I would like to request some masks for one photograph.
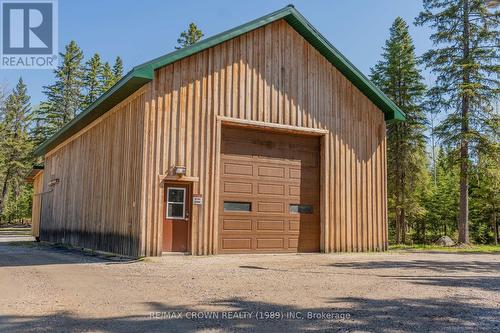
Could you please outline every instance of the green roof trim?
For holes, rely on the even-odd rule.
[[[112,87],[87,108],[36,149],[34,153],[37,156],[43,155],[108,111],[145,84],[153,80],[155,70],[162,67],[244,34],[280,19],[284,19],[302,36],[313,46],[379,108],[384,112],[386,121],[404,121],[406,117],[403,111],[380,90],[347,59],[302,16],[293,6],[291,5],[257,19],[206,39],[188,47],[175,51],[135,67]]]

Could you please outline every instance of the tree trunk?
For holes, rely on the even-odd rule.
[[[407,240],[406,237],[408,230],[405,207],[406,205],[406,197],[405,193],[406,189],[406,174],[404,166],[400,171],[401,173],[400,189],[399,190],[401,197],[400,201],[402,206],[400,210],[400,226],[402,235],[401,236],[402,243],[405,244]],[[401,159],[403,160],[407,159],[405,155],[401,154]]]
[[[396,244],[401,244],[402,240],[402,208],[403,200],[402,202],[401,181],[401,171],[402,167],[400,158],[396,159],[395,182],[394,190],[395,192],[395,210],[396,214],[395,219],[395,238]],[[401,140],[401,125],[399,124],[395,126],[395,134],[397,137],[396,142],[396,146],[395,150],[400,157],[401,153],[401,148],[400,144]]]
[[[400,222],[399,224],[400,219],[399,218],[400,214],[400,210],[397,206],[397,201],[396,199],[395,216],[395,242],[396,244],[400,244],[401,243],[400,230]]]
[[[498,222],[496,222],[495,225],[495,245],[498,245],[498,241],[500,237],[499,233],[499,229]]]
[[[465,244],[469,243],[468,216],[469,212],[468,201],[468,144],[467,140],[463,139],[462,140],[460,152],[461,159],[460,164],[460,208],[459,213],[458,232],[459,230],[458,242]]]
[[[496,218],[496,208],[494,204],[493,205],[493,209],[492,216],[491,221],[492,219],[492,227],[494,235],[494,239],[495,245],[498,245],[498,226]]]
[[[427,243],[426,240],[426,221],[424,217],[422,224],[421,237],[421,239],[422,243],[426,244]]]
[[[404,208],[401,208],[400,213],[401,211],[401,219],[400,223],[401,229],[401,240],[403,244],[406,244],[406,235],[408,231],[407,224],[405,217],[405,212]]]
[[[0,222],[2,222],[2,220],[4,205],[7,194],[8,188],[8,184],[10,180],[11,176],[11,172],[10,168],[9,168],[6,173],[2,187],[1,195],[0,200]]]
[[[460,196],[458,229],[459,233],[458,242],[465,244],[469,243],[468,217],[469,213],[468,200],[468,175],[469,153],[469,145],[467,136],[469,131],[469,120],[468,120],[470,104],[470,98],[467,91],[462,91],[461,124],[460,157]],[[468,0],[463,2],[463,18],[464,22],[463,41],[463,57],[464,63],[469,63],[469,41],[470,37],[469,26],[469,5]],[[469,73],[470,69],[464,67],[463,80],[464,86],[467,86],[470,82],[470,77]]]

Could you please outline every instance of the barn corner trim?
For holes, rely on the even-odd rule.
[[[383,111],[387,122],[402,121],[406,119],[405,113],[364,75],[304,18],[292,5],[288,6],[257,19],[208,38],[188,47],[180,49],[135,67],[93,103],[37,148],[34,152],[35,157],[43,155],[85,127],[118,104],[145,84],[153,80],[154,70],[195,54],[278,20],[283,19],[291,26],[345,76],[366,96],[379,108]]]

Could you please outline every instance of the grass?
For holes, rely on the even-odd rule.
[[[491,253],[500,252],[500,245],[480,245],[458,246],[446,247],[442,246],[421,244],[414,245],[390,245],[389,248],[390,251],[397,251],[404,250],[413,251],[411,250],[420,251],[430,251],[449,252],[454,253],[463,252],[467,253],[470,252],[474,252]]]

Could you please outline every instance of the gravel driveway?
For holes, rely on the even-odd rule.
[[[467,254],[394,252],[369,254],[259,255],[230,255],[205,257],[183,256],[168,256],[137,261],[110,260],[68,250],[29,243],[14,245],[0,243],[0,332],[180,332],[267,331],[271,332],[312,330],[361,332],[457,332],[500,331],[500,254]]]

